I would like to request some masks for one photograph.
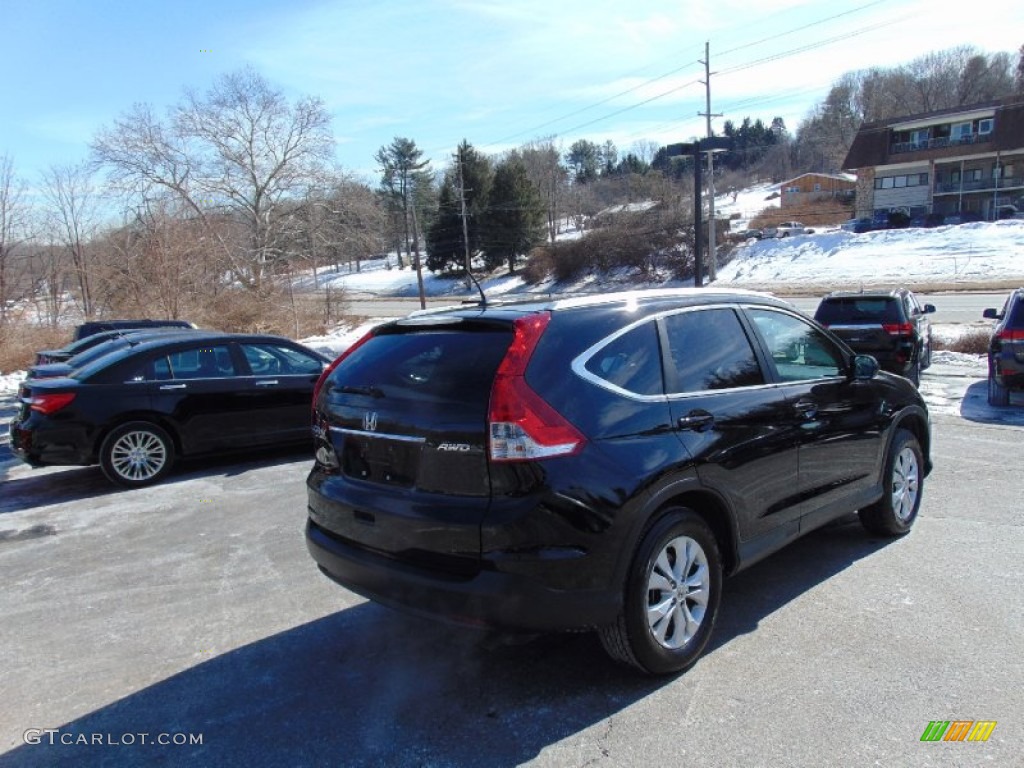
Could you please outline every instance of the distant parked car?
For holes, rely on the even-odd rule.
[[[932,304],[921,305],[913,293],[903,288],[889,291],[859,292],[833,292],[822,299],[815,313],[815,319],[842,339],[857,353],[872,355],[883,369],[908,378],[915,385],[919,384],[921,372],[931,365],[931,325],[926,316],[936,311]]]
[[[745,242],[751,239],[756,239],[760,240],[762,237],[762,231],[758,229],[746,229],[727,233],[727,239],[733,242]]]
[[[60,350],[37,353],[37,359],[42,356],[53,356],[56,361],[36,364],[28,369],[26,378],[30,379],[63,377],[103,356],[124,348],[139,344],[155,336],[166,336],[172,334],[194,334],[196,329],[172,327],[174,328],[156,328],[148,330],[138,330],[103,332],[85,338],[68,346],[85,345],[84,351],[77,351],[69,357]]]
[[[123,339],[132,334],[146,332],[150,333],[161,332],[184,332],[194,330],[193,328],[171,327],[162,327],[145,330],[137,329],[124,329],[104,331],[88,335],[61,348],[37,351],[34,367],[60,363],[65,363],[71,359],[108,342],[118,339]]]
[[[196,328],[195,324],[187,321],[177,320],[134,319],[136,320],[106,320],[86,322],[76,327],[73,339],[78,340],[100,332],[133,329],[150,329],[160,327]]]
[[[1011,390],[1024,391],[1024,288],[1018,288],[1011,292],[1001,310],[991,308],[984,310],[983,317],[997,320],[990,340],[988,354],[988,400],[990,404],[1004,406],[1009,404],[1009,395]]]
[[[841,226],[842,230],[854,233],[863,233],[873,230],[872,219],[868,218],[855,218],[844,222]]]
[[[167,475],[177,457],[216,453],[309,440],[309,421],[313,388],[329,359],[288,339],[263,335],[241,335],[196,331],[189,334],[162,334],[103,356],[61,378],[25,380],[20,391],[21,408],[11,423],[11,450],[29,465],[100,465],[106,477],[122,486],[140,486],[155,482]]]
[[[774,237],[781,238],[795,235],[812,234],[813,230],[804,226],[801,222],[788,221],[763,230],[764,237]]]

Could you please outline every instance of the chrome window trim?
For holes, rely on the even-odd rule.
[[[421,436],[410,436],[349,428],[330,426],[329,431],[347,435],[365,437],[380,438],[417,444],[422,444],[426,442],[426,438]]]
[[[694,392],[675,392],[656,395],[643,395],[618,386],[589,371],[585,366],[597,352],[620,337],[647,322],[656,322],[663,318],[689,312],[713,309],[727,309],[736,311],[748,305],[729,302],[719,302],[674,308],[644,317],[603,338],[585,350],[573,360],[571,367],[574,373],[581,378],[604,389],[637,402],[659,403],[736,391],[754,391],[760,389],[770,389],[794,382],[767,382],[760,384],[716,390],[706,390]],[[756,351],[751,344],[755,359],[760,367],[761,363]],[[766,295],[747,290],[747,295]],[[748,306],[763,307],[770,306],[757,304]],[[708,295],[698,293],[685,295]]]

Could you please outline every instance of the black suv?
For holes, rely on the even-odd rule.
[[[916,517],[929,464],[930,421],[924,400],[907,380],[881,372],[871,357],[859,356],[789,304],[762,294],[688,289],[457,308],[420,313],[377,327],[333,363],[317,384],[312,415],[317,457],[308,478],[307,546],[323,573],[354,592],[401,609],[473,624],[525,631],[596,629],[610,655],[650,673],[676,672],[692,664],[706,646],[718,613],[723,576],[746,567],[810,530],[856,510],[869,531],[889,536],[908,533]]]
[[[882,369],[904,376],[917,385],[922,371],[931,365],[931,326],[927,316],[935,311],[934,305],[920,303],[910,290],[901,289],[861,292],[832,292],[822,299],[815,313],[815,319],[845,341],[855,352],[874,356]]]
[[[998,311],[993,308],[986,309],[982,315],[986,318],[998,320],[989,343],[988,359],[988,400],[991,405],[1008,405],[1010,390],[1024,391],[1024,288],[1018,288],[1010,293],[1002,309]]]

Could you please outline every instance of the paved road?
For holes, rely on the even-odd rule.
[[[0,495],[0,678],[0,766],[142,765],[547,766],[1019,765],[1024,735],[1024,538],[1019,508],[1018,449],[1023,429],[938,413],[934,427],[936,470],[927,483],[922,517],[909,537],[893,542],[869,538],[854,520],[821,530],[727,582],[721,619],[707,655],[687,675],[645,680],[609,663],[592,635],[551,636],[520,643],[403,616],[361,600],[319,575],[303,546],[305,452],[183,468],[162,486],[113,492],[96,469],[11,469]],[[998,720],[988,743],[922,743],[919,739],[930,720]],[[203,743],[168,747],[143,744],[139,734],[184,734]]]
[[[962,293],[920,294],[921,301],[934,304],[937,310],[932,319],[933,323],[950,324],[983,324],[982,313],[986,307],[1001,307],[1008,292],[964,292]],[[349,312],[356,315],[386,318],[403,316],[420,308],[418,299],[369,297],[364,295],[349,298]],[[795,305],[812,314],[817,306],[821,295],[789,298]],[[427,307],[438,307],[459,303],[461,297],[432,297],[427,299]]]

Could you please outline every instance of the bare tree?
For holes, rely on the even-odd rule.
[[[43,195],[48,205],[48,228],[53,238],[61,244],[70,258],[78,290],[78,298],[83,315],[87,318],[92,318],[96,311],[92,287],[92,275],[89,261],[91,241],[98,229],[99,223],[98,193],[93,183],[91,169],[84,165],[53,166],[42,174]]]
[[[283,254],[282,238],[287,200],[301,198],[309,187],[321,183],[332,147],[328,114],[319,98],[306,97],[292,105],[252,69],[222,76],[207,94],[187,93],[183,102],[172,109],[166,124],[154,117],[148,106],[139,106],[111,127],[100,132],[92,144],[96,159],[110,169],[114,181],[137,193],[157,188],[173,192],[204,224],[228,260],[235,279],[257,295],[265,294],[274,264]],[[229,217],[239,224],[243,238],[229,238],[213,219]]]
[[[15,176],[13,159],[5,154],[0,156],[0,326],[4,325],[7,321],[10,302],[15,298],[13,269],[16,252],[25,241],[27,234],[27,221],[28,209],[24,199],[24,183]]]
[[[544,205],[546,218],[547,236],[550,243],[554,243],[558,232],[562,210],[568,191],[568,172],[561,162],[562,153],[550,138],[534,142],[514,151],[512,155],[521,161],[529,179],[539,194]]]

